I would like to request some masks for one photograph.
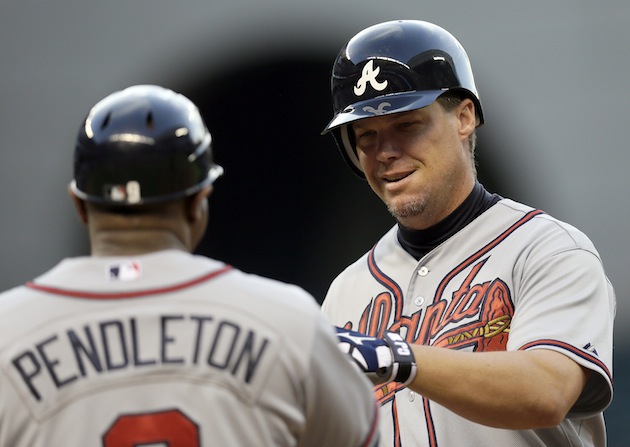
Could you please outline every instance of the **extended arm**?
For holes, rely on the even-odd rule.
[[[528,351],[472,353],[433,347],[415,345],[411,347],[418,362],[418,372],[408,387],[469,420],[490,426],[513,429],[525,429],[555,426],[561,422],[578,398],[586,383],[588,372],[568,357],[558,352],[542,349]]]
[[[377,384],[395,381],[407,384],[408,388],[472,421],[489,426],[512,429],[528,429],[554,426],[560,423],[577,400],[588,378],[588,371],[563,354],[550,350],[542,349],[512,352],[467,352],[427,346],[408,345],[413,357],[401,356],[396,352],[401,346],[399,341],[394,345],[388,339],[360,338],[361,334],[338,330],[341,347],[350,353],[356,364]],[[383,355],[383,346],[390,347],[391,356]],[[409,376],[400,376],[399,371],[410,370]],[[407,362],[413,363],[414,367],[404,367]]]

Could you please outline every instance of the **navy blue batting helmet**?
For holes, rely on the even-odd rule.
[[[193,194],[212,182],[222,174],[222,168],[213,162],[211,147],[211,136],[196,106],[186,97],[169,89],[153,85],[136,85],[114,93],[101,100],[90,110],[79,131],[74,152],[74,178],[71,184],[72,191],[80,198],[92,202],[116,205],[138,205],[172,200]]]
[[[331,132],[344,158],[357,175],[364,177],[356,152],[352,135],[348,128],[349,124],[360,119],[418,109],[429,105],[446,92],[456,92],[474,101],[479,126],[484,122],[483,114],[469,59],[463,47],[454,36],[444,29],[432,23],[415,20],[400,20],[381,23],[368,27],[351,38],[339,53],[334,63],[331,80],[332,99],[334,116],[322,133]]]

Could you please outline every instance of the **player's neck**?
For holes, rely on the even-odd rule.
[[[144,254],[159,251],[173,249],[187,251],[189,250],[178,236],[173,233],[159,230],[152,231],[148,230],[140,231],[122,231],[100,232],[91,236],[91,252],[92,256],[128,256]]]

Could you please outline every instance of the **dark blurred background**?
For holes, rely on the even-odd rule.
[[[213,135],[215,158],[226,170],[210,200],[211,218],[209,231],[198,251],[248,271],[299,284],[321,301],[333,276],[368,249],[394,222],[364,181],[357,179],[343,163],[331,138],[319,134],[330,118],[329,79],[332,62],[345,41],[365,26],[386,20],[413,18],[436,22],[456,35],[469,52],[488,123],[479,130],[479,177],[489,190],[543,209],[585,231],[597,245],[618,295],[618,315],[615,333],[615,401],[606,413],[611,447],[630,445],[630,341],[630,322],[627,224],[629,208],[627,167],[630,161],[626,127],[630,112],[630,63],[628,58],[630,1],[617,1],[495,2],[490,0],[435,2],[392,0],[387,2],[271,0],[263,2],[228,0],[171,2],[155,0],[93,2],[74,0],[43,2],[4,0],[0,5],[0,194],[2,200],[0,290],[15,286],[51,268],[60,258],[88,254],[87,235],[74,214],[65,190],[70,179],[73,142],[81,120],[94,103],[110,93],[132,84],[155,83],[180,91],[198,104]]]

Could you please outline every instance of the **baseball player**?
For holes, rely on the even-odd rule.
[[[313,297],[298,287],[247,274],[221,262],[191,254],[207,228],[207,197],[222,170],[212,159],[210,135],[195,105],[182,95],[158,86],[140,85],[116,92],[94,105],[81,127],[75,151],[74,178],[69,188],[80,218],[89,228],[91,256],[66,259],[34,281],[0,294],[0,447],[86,446],[127,447],[144,445],[178,447],[213,446],[375,446],[378,441],[377,412],[370,383],[340,352],[333,327],[326,321]]]
[[[346,161],[386,205],[397,222],[367,253],[344,270],[331,284],[321,309],[337,327],[340,344],[375,384],[375,395],[381,407],[381,441],[383,446],[606,446],[606,436],[602,413],[612,400],[612,342],[615,296],[595,247],[582,232],[542,211],[486,191],[477,179],[474,154],[476,128],[485,121],[467,54],[458,41],[443,28],[423,21],[405,20],[376,24],[354,35],[341,50],[335,62],[331,79],[334,116],[324,131],[332,133]]]

